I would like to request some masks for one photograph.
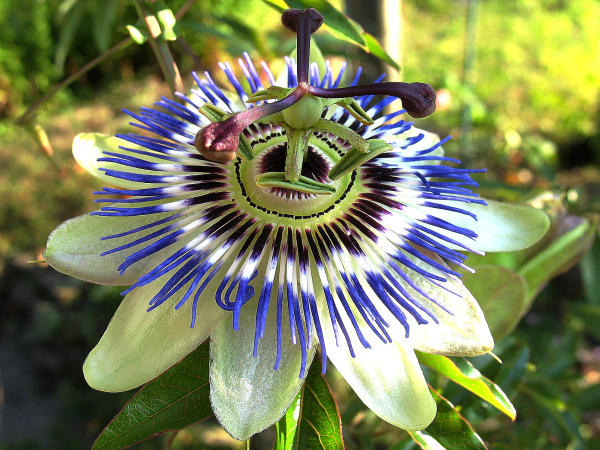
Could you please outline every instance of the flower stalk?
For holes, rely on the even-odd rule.
[[[161,37],[163,32],[157,19],[150,11],[148,11],[142,0],[133,0],[137,12],[141,20],[145,23],[149,33],[148,40],[161,70],[174,98],[176,98],[176,92],[180,92],[184,91],[184,86],[176,63],[173,58],[167,42]]]

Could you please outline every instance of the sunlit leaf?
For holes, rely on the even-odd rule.
[[[332,34],[340,39],[345,40],[361,47],[366,48],[366,43],[361,33],[362,29],[344,13],[338,10],[327,0],[286,0],[286,4],[291,8],[303,9],[310,8],[315,8],[324,16],[324,23],[328,29]]]
[[[355,21],[339,10],[327,0],[262,0],[266,3],[281,12],[288,8],[295,8],[299,9],[314,8],[318,10],[324,17],[324,29],[330,32],[334,37],[351,43],[361,48],[365,51],[386,62],[399,70],[399,66],[385,51],[375,37],[368,33]]]
[[[205,342],[179,363],[175,365],[140,389],[102,432],[94,444],[93,449],[119,449],[130,446],[136,443],[167,431],[181,429],[195,422],[204,420],[212,415],[209,396],[209,378],[208,374],[209,356],[209,342]]]
[[[246,43],[251,43],[254,48],[260,52],[262,52],[263,48],[259,34],[256,29],[246,24],[240,20],[234,17],[225,15],[213,15],[214,19],[219,23],[222,23],[226,25],[230,28],[232,33],[236,35],[240,40]],[[229,36],[230,40],[231,36]]]
[[[462,416],[459,413],[452,403],[438,393],[434,389],[430,389],[433,396],[437,404],[437,414],[435,420],[428,426],[426,430],[409,432],[413,440],[422,448],[426,450],[451,449],[487,449],[487,447],[481,438],[474,430],[469,422]]]
[[[284,0],[263,0],[265,3],[273,7],[279,11],[279,12],[283,12],[284,10],[288,8],[288,6]]]
[[[557,275],[566,271],[581,259],[593,243],[594,238],[596,231],[596,223],[585,219],[582,223],[561,236],[545,248],[522,267],[518,272],[526,281],[529,287],[529,291],[527,303],[529,306],[537,294],[550,279]]]
[[[93,17],[93,37],[97,47],[100,52],[104,52],[109,48],[111,35],[115,19],[117,15],[117,11],[120,0],[105,0],[97,3],[97,8]]]
[[[85,9],[86,9],[88,0],[79,0],[70,7],[65,17],[65,20],[63,24],[60,28],[60,33],[55,53],[55,66],[57,71],[61,74],[63,72],[66,59],[71,48],[77,31],[81,23]]]
[[[463,277],[463,283],[477,300],[482,309],[493,336],[497,340],[509,334],[517,325],[525,307],[528,289],[527,284],[522,277],[506,267],[494,266],[478,266],[475,273],[466,273]]]
[[[301,406],[301,393],[298,393],[298,395],[294,400],[286,413],[276,424],[276,440],[274,450],[293,450],[294,445]]]
[[[400,70],[400,67],[397,63],[384,49],[374,36],[364,31],[362,35],[367,45],[368,53],[369,53],[391,65],[397,70]]]
[[[494,383],[479,372],[472,364],[465,360],[460,358],[451,359],[444,356],[417,352],[419,362],[437,372],[463,387],[497,408],[513,420],[516,418],[516,412],[514,407],[504,392]]]
[[[344,448],[341,430],[341,421],[338,408],[329,386],[320,372],[321,366],[316,360],[312,365],[308,376],[301,391],[301,406],[296,433],[296,440],[294,448],[301,449],[315,449],[332,450]]]

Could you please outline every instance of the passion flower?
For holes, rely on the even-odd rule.
[[[283,17],[284,25],[298,33],[297,67],[287,58],[287,85],[278,87],[268,66],[262,62],[263,78],[247,54],[239,61],[243,82],[228,63],[219,64],[230,83],[230,90],[219,87],[206,72],[181,104],[165,98],[138,113],[129,113],[143,133],[117,135],[79,134],[74,141],[74,156],[85,169],[112,185],[97,193],[107,205],[92,213],[66,221],[50,235],[45,254],[47,262],[60,271],[91,282],[130,286],[103,336],[84,363],[84,374],[91,387],[112,392],[132,389],[152,379],[210,338],[210,396],[216,417],[234,438],[244,439],[277,421],[297,395],[318,346],[324,372],[329,359],[368,407],[389,423],[411,430],[426,428],[437,411],[413,349],[438,354],[472,356],[490,351],[494,344],[480,307],[460,281],[459,267],[465,268],[465,252],[521,250],[538,240],[548,227],[546,216],[532,209],[482,200],[469,189],[476,185],[469,175],[482,170],[457,167],[459,161],[443,155],[442,141],[401,118],[405,111],[418,118],[434,111],[434,89],[421,83],[387,83],[359,84],[360,68],[346,87],[340,87],[347,73],[346,64],[335,72],[327,61],[323,74],[309,60],[310,35],[323,21],[315,10],[288,10]],[[383,112],[399,98],[405,109]]]

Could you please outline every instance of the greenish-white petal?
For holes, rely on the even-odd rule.
[[[479,235],[475,241],[462,235],[442,229],[434,229],[438,232],[444,234],[474,250],[488,252],[505,251],[515,251],[524,249],[534,244],[542,238],[550,226],[550,221],[547,215],[542,211],[526,206],[509,204],[486,199],[487,205],[473,204],[458,204],[454,202],[437,202],[469,210],[477,215],[477,220],[464,214],[439,209],[421,208],[422,211],[447,221],[457,226],[470,229]],[[461,249],[446,243],[450,247]]]
[[[327,355],[340,373],[364,403],[368,407],[381,418],[393,425],[406,430],[418,430],[426,428],[436,416],[436,404],[430,393],[417,359],[409,341],[405,338],[396,336],[393,343],[384,343],[377,339],[370,339],[372,348],[366,349],[357,343],[353,346],[357,356],[352,358],[345,344],[337,348],[330,324],[327,320],[324,326],[327,343]]]
[[[46,261],[58,271],[83,280],[100,284],[117,285],[128,285],[136,281],[154,261],[163,259],[174,250],[170,247],[159,252],[151,258],[144,259],[131,266],[121,275],[117,269],[126,257],[139,248],[134,247],[100,257],[101,253],[131,242],[138,238],[147,234],[147,230],[119,238],[101,240],[101,237],[109,236],[131,230],[166,217],[171,213],[156,214],[140,216],[119,217],[99,216],[87,214],[73,218],[62,223],[49,236],[44,254]],[[116,204],[113,206],[125,206],[125,204]]]
[[[127,155],[137,157],[141,156],[119,148],[119,146],[136,149],[140,147],[115,137],[100,133],[80,133],[74,137],[72,148],[74,157],[79,165],[90,174],[100,179],[107,184],[136,189],[147,187],[146,183],[131,181],[107,175],[101,168],[120,171],[125,171],[131,173],[148,173],[148,171],[118,164],[113,162],[98,161],[99,158],[108,157],[102,152],[115,152],[123,155]],[[142,156],[143,159],[150,161],[160,163],[165,161],[163,160],[146,156]],[[152,187],[161,186],[158,184],[153,184]]]
[[[438,303],[438,305],[422,296],[411,288],[407,288],[411,295],[428,310],[435,315],[439,323],[429,319],[429,323],[420,325],[413,321],[410,328],[410,340],[414,348],[420,351],[437,354],[460,356],[472,356],[484,354],[492,350],[494,343],[492,336],[482,311],[475,299],[460,280],[446,276],[447,282],[439,283],[447,289],[437,286],[422,276],[408,272],[413,281],[421,290]],[[409,257],[414,263],[435,274],[445,276],[441,272],[413,257]],[[444,265],[442,260],[434,254],[426,253],[429,257]]]
[[[200,298],[197,311],[198,316],[194,328],[190,327],[193,303],[191,298],[178,311],[173,308],[187,291],[187,286],[175,293],[172,298],[152,311],[147,311],[149,301],[165,283],[172,274],[167,274],[148,285],[137,288],[125,296],[96,347],[90,353],[85,361],[83,369],[85,378],[90,386],[101,391],[118,392],[135,388],[152,379],[183,358],[207,338],[215,326],[227,316],[227,312],[218,307],[214,299],[215,282],[211,283]]]
[[[220,323],[211,336],[210,355],[210,391],[212,407],[219,422],[236,439],[243,440],[275,423],[286,411],[297,394],[304,380],[299,378],[301,363],[301,354],[299,345],[292,344],[287,323],[283,322],[282,345],[282,354],[279,368],[274,370],[277,346],[274,307],[271,305],[264,338],[260,340],[258,356],[253,355],[256,308],[254,303],[249,303],[242,308],[238,332],[233,329],[231,320],[226,320]],[[315,346],[308,351],[307,363],[307,371],[315,352]]]

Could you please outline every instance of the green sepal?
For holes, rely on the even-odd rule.
[[[331,169],[329,173],[329,177],[331,180],[335,180],[362,165],[371,159],[387,151],[392,150],[392,146],[388,143],[382,140],[372,139],[367,141],[369,145],[368,149],[368,153],[361,152],[354,147],[347,152]]]
[[[363,153],[369,153],[369,142],[360,135],[351,129],[341,124],[325,119],[321,118],[310,128],[314,131],[321,131],[326,132],[345,140],[354,148]]]
[[[520,268],[518,272],[525,280],[529,288],[528,294],[524,309],[521,313],[521,317],[528,311],[535,297],[552,277],[565,272],[582,258],[592,245],[597,231],[597,220],[591,220],[583,219],[580,224],[557,238]]]
[[[281,100],[285,98],[291,94],[296,88],[286,88],[278,86],[273,85],[265,89],[257,91],[250,95],[246,100],[247,103],[254,103],[259,101],[272,99]]]
[[[300,176],[298,181],[288,181],[283,172],[268,172],[257,177],[256,181],[259,186],[264,187],[274,187],[290,189],[310,194],[323,195],[334,193],[335,191],[334,187],[311,179],[304,176]]]
[[[224,120],[231,114],[210,103],[206,103],[198,108],[198,112],[207,118],[212,122],[219,122]]]

